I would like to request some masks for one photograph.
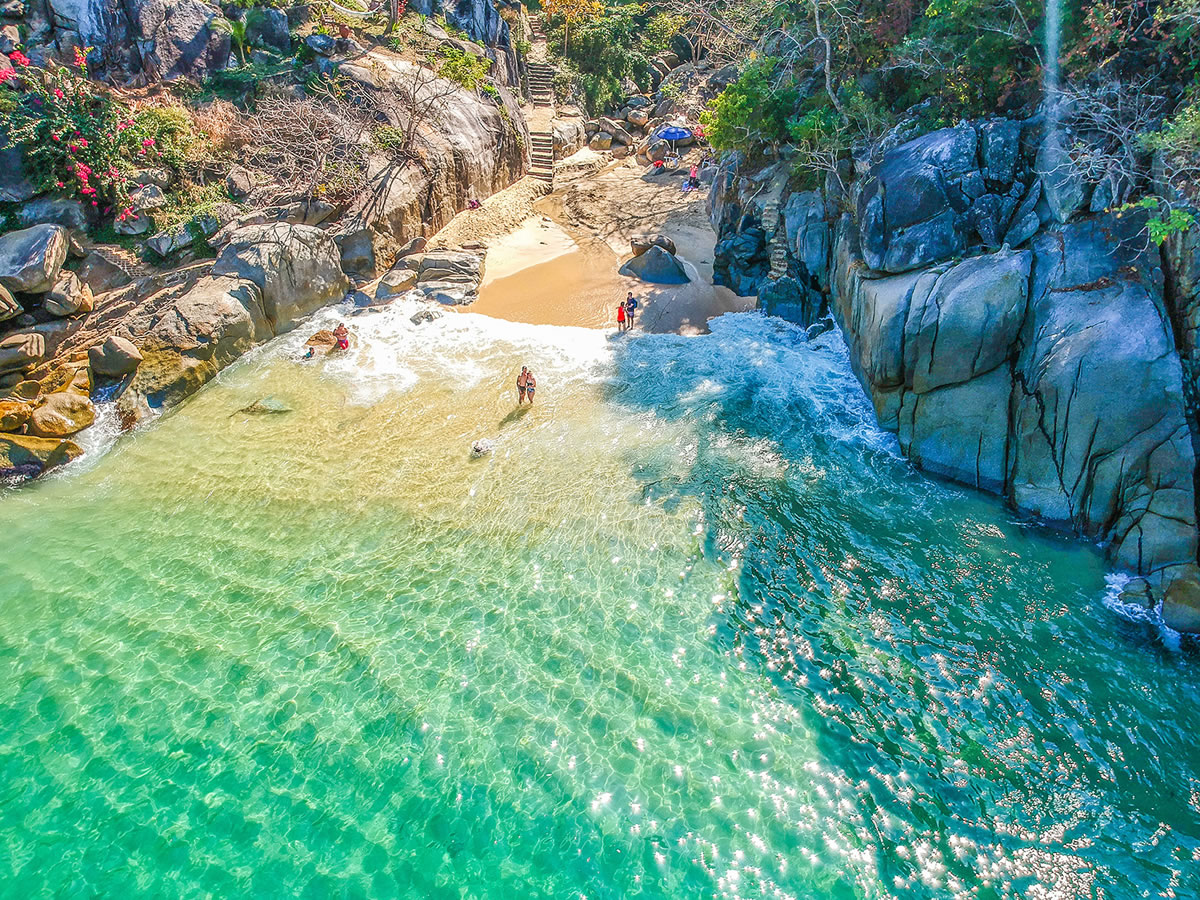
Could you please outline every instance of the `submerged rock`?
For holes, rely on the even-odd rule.
[[[255,401],[249,405],[238,410],[234,415],[240,414],[259,415],[273,415],[291,413],[294,409],[288,406],[273,395],[269,395]]]

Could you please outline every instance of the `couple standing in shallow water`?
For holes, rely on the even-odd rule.
[[[536,380],[533,372],[523,365],[521,372],[517,377],[518,401],[518,405],[521,405],[527,398],[531,406],[532,405],[536,388]]]

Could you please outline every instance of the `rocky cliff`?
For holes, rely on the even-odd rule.
[[[414,238],[430,237],[473,199],[482,199],[515,182],[526,171],[529,133],[515,97],[505,87],[497,86],[498,103],[417,71],[417,67],[388,52],[377,49],[343,64],[339,73],[370,91],[390,90],[404,97],[416,95],[419,103],[428,107],[427,117],[419,125],[418,157],[399,166],[382,155],[372,160],[369,187],[348,210],[337,227],[347,270],[356,277],[370,278],[392,265],[402,247]]]
[[[762,308],[807,325],[830,312],[845,335],[853,367],[874,405],[881,425],[897,434],[902,452],[927,471],[1004,496],[1014,507],[1104,543],[1118,566],[1168,584],[1197,559],[1196,439],[1196,338],[1200,317],[1196,235],[1180,235],[1162,251],[1148,240],[1140,214],[1111,212],[1112,188],[1072,178],[1043,151],[1040,121],[991,120],[965,123],[901,143],[815,191],[789,190],[789,161],[750,171],[736,159],[727,160],[715,181],[709,207],[719,234],[717,276],[743,292],[758,292]]]
[[[247,350],[295,327],[321,305],[348,300],[360,305],[383,303],[406,291],[431,302],[470,303],[483,270],[478,255],[432,259],[412,256],[375,286],[372,280],[406,251],[416,251],[459,212],[519,180],[527,169],[528,130],[511,85],[520,82],[508,25],[490,0],[466,0],[447,12],[448,23],[497,43],[487,47],[453,37],[439,24],[410,15],[403,23],[405,58],[367,32],[325,35],[307,10],[259,9],[255,27],[270,28],[255,51],[278,65],[295,46],[303,49],[293,64],[262,78],[243,68],[241,75],[283,105],[281,129],[264,131],[283,163],[244,152],[247,121],[262,123],[262,107],[150,100],[151,121],[169,121],[189,150],[159,157],[154,138],[112,150],[104,165],[130,205],[89,203],[88,166],[79,185],[38,177],[25,157],[31,142],[3,148],[0,173],[0,479],[33,477],[83,452],[70,438],[96,419],[90,393],[101,386],[128,426],[184,400]],[[196,78],[229,63],[229,39],[211,28],[221,9],[192,0],[37,0],[0,6],[5,39],[25,38],[27,53],[12,46],[0,54],[6,88],[32,110],[45,109],[40,64],[69,63],[67,88],[102,109],[122,94],[96,82]],[[335,122],[362,123],[338,133],[335,149],[350,148],[348,186],[316,190],[294,183],[291,173],[314,170],[288,138],[303,118],[320,136]],[[305,83],[328,74],[370,112],[356,117]],[[457,77],[445,60],[476,56],[474,80]],[[187,98],[196,88],[186,83],[151,93]],[[224,138],[220,150],[206,147],[210,125]],[[79,66],[72,49],[80,45],[95,48]],[[142,113],[123,105],[126,129]],[[188,212],[168,220],[170,200]],[[293,35],[287,21],[292,13],[303,27]],[[89,148],[82,139],[69,153]]]

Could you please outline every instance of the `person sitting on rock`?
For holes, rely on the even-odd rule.
[[[348,330],[344,324],[340,323],[335,329],[333,333],[337,341],[336,350],[347,350],[349,347],[349,334]]]

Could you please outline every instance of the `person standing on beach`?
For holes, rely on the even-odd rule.
[[[532,371],[527,372],[526,389],[526,394],[530,405],[532,405],[536,388],[536,380]]]
[[[519,407],[524,402],[526,395],[529,375],[527,368],[523,366],[520,373],[517,378],[516,383],[518,391],[518,403]]]
[[[619,331],[624,331],[626,328],[626,306],[623,301],[617,308],[617,322]]]
[[[631,329],[634,325],[635,316],[635,312],[639,305],[638,301],[634,296],[632,292],[628,292],[626,301],[625,302],[626,310],[627,328]]]

